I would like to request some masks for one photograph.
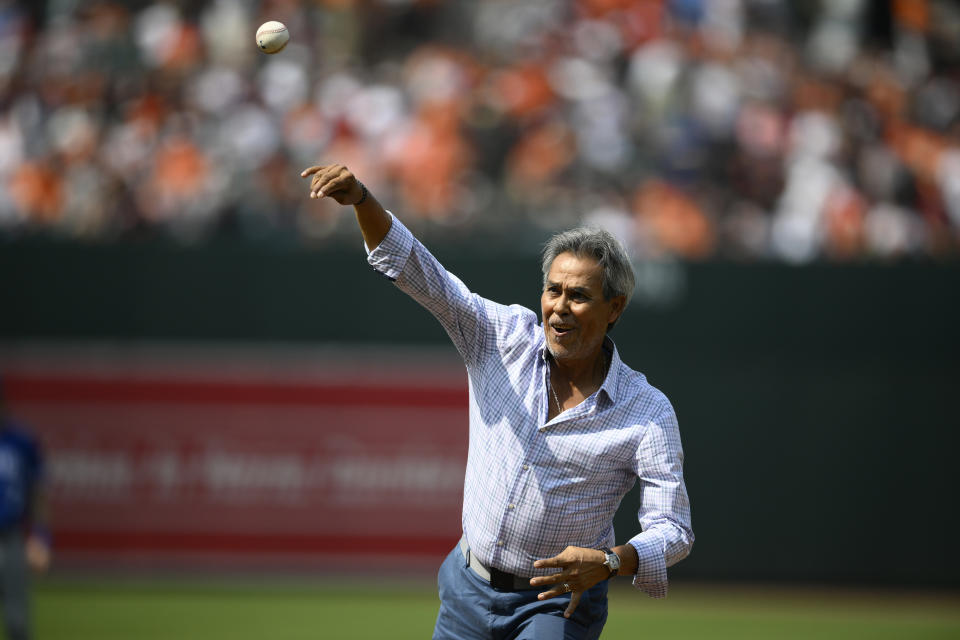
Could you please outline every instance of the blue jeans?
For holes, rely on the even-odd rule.
[[[460,549],[457,545],[443,562],[438,575],[439,593],[441,604],[433,636],[433,640],[595,640],[599,637],[607,616],[607,581],[601,582],[583,594],[579,605],[568,620],[562,616],[571,599],[569,594],[542,601],[537,600],[537,594],[547,588],[516,591],[497,591],[468,567]]]

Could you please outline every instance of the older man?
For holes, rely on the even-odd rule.
[[[311,178],[310,198],[330,197],[341,204],[353,206],[369,254],[368,262],[438,318],[466,363],[469,387],[469,448],[462,515],[463,537],[444,562],[439,572],[440,607],[433,638],[598,638],[607,616],[607,581],[615,575],[632,576],[635,587],[657,598],[667,594],[667,567],[687,556],[693,541],[688,500],[682,474],[683,456],[675,413],[667,398],[623,362],[607,333],[622,315],[635,281],[625,252],[607,232],[582,228],[558,234],[548,242],[543,256],[542,326],[534,312],[519,306],[505,306],[480,297],[444,269],[396,218],[387,212],[344,165],[311,166],[300,175]],[[614,547],[613,517],[623,497],[639,478],[642,490],[639,519],[642,530],[626,544]]]

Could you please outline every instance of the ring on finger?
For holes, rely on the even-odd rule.
[[[570,583],[565,582],[561,585],[563,586],[565,592],[569,592],[572,590],[569,584]]]

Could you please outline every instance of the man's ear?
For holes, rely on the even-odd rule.
[[[622,296],[616,296],[610,299],[611,309],[608,319],[608,326],[612,326],[617,321],[624,311],[626,302],[626,296],[620,295]]]

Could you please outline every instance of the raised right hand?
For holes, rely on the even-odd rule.
[[[330,197],[342,205],[352,205],[360,201],[363,195],[363,190],[360,183],[348,168],[340,164],[311,166],[300,173],[302,177],[312,176],[310,187],[310,198]]]

